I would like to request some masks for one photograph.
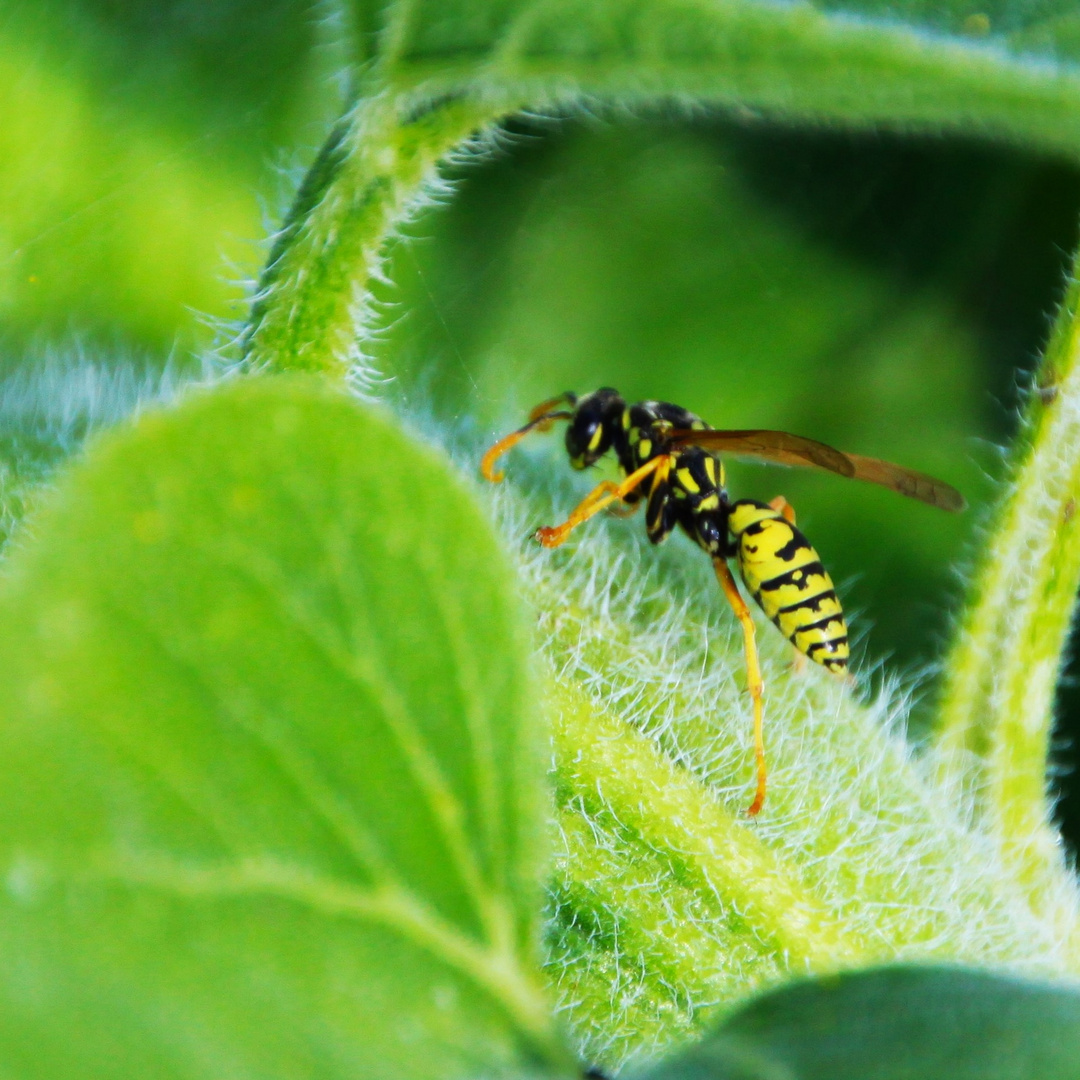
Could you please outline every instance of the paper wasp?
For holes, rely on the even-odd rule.
[[[496,483],[504,477],[494,469],[499,458],[532,431],[547,431],[556,421],[568,421],[565,443],[573,468],[586,469],[614,448],[624,481],[599,483],[561,525],[539,528],[533,536],[546,548],[560,545],[574,528],[617,501],[633,506],[645,500],[647,533],[652,543],[661,543],[677,525],[711,556],[717,579],[743,630],[749,692],[753,703],[757,787],[747,815],[757,815],[766,795],[766,767],[763,734],[763,688],[752,618],[726,561],[734,557],[746,588],[764,612],[799,652],[838,675],[846,674],[849,652],[847,626],[834,587],[815,550],[795,525],[795,512],[781,495],[769,503],[728,497],[720,454],[828,471],[846,477],[873,483],[953,513],[964,508],[964,499],[952,486],[929,476],[877,459],[842,452],[817,441],[781,431],[712,429],[690,411],[666,402],[650,401],[628,404],[615,389],[602,388],[581,398],[567,392],[532,409],[527,424],[495,443],[484,456],[480,468],[485,478]]]

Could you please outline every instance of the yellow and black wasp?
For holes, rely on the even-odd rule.
[[[574,528],[617,501],[633,507],[645,499],[647,532],[652,543],[661,543],[677,525],[711,556],[718,581],[743,630],[749,692],[753,703],[757,787],[747,815],[757,815],[766,795],[766,767],[763,734],[763,685],[757,653],[753,620],[727,564],[734,557],[747,590],[770,619],[800,653],[838,675],[845,675],[849,656],[848,633],[840,601],[816,551],[795,525],[795,512],[781,495],[769,503],[728,497],[720,453],[794,466],[817,468],[850,478],[875,483],[944,510],[959,511],[966,505],[958,490],[935,478],[880,460],[841,452],[820,442],[781,431],[712,429],[690,411],[666,402],[650,401],[628,404],[615,389],[602,388],[581,398],[569,392],[533,408],[526,424],[489,448],[480,465],[486,479],[496,482],[504,477],[495,471],[496,460],[532,431],[546,431],[557,421],[569,421],[564,442],[574,469],[590,467],[614,447],[625,480],[601,482],[559,526],[538,528],[534,538],[547,548],[559,546]]]

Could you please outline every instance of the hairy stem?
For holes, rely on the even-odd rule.
[[[481,17],[454,18],[456,4],[448,0],[436,16],[419,5],[352,4],[352,37],[360,102],[341,120],[309,173],[272,251],[243,340],[245,360],[254,369],[346,372],[355,355],[364,321],[369,280],[377,273],[385,239],[416,204],[439,159],[477,131],[525,104],[538,110],[591,97],[630,106],[671,101],[768,110],[777,115],[856,127],[892,126],[921,131],[954,130],[1000,138],[1080,157],[1080,75],[1063,64],[1031,62],[999,45],[992,48],[893,22],[853,19],[805,5],[765,5],[749,0],[718,4],[700,0],[520,2],[494,6]]]
[[[1017,447],[1013,465],[973,587],[973,596],[947,664],[937,740],[944,775],[966,775],[969,793],[1024,879],[1031,881],[1047,867],[1061,862],[1059,839],[1047,819],[1046,784],[1056,686],[1068,638],[1080,576],[1080,378],[1080,285],[1073,281],[1060,312]]]
[[[419,26],[399,36],[388,74],[399,91],[423,87],[429,94],[470,83],[511,91],[538,107],[545,101],[592,95],[627,104],[679,100],[766,110],[785,116],[859,127],[888,125],[915,131],[960,130],[1080,155],[1080,76],[1062,64],[1036,63],[1008,50],[1007,39],[991,47],[898,21],[852,18],[805,4],[763,4],[755,0],[641,0],[632,4],[609,0],[566,0],[560,3],[509,3],[487,19],[486,35],[477,31],[455,49],[432,29]]]
[[[499,118],[508,107],[454,96],[420,106],[405,96],[378,94],[362,99],[335,127],[300,188],[294,204],[274,243],[243,340],[244,361],[251,369],[319,371],[344,377],[356,357],[367,311],[370,282],[378,270],[386,240],[422,197],[424,186],[434,180],[439,159],[479,129]]]

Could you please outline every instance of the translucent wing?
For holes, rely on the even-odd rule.
[[[950,512],[961,512],[966,506],[966,501],[960,492],[947,483],[931,476],[884,461],[859,455],[850,454],[846,457],[855,467],[854,478],[884,486],[906,496]]]
[[[676,446],[696,445],[713,451],[762,460],[789,466],[819,468],[846,477],[877,484],[941,509],[955,512],[963,509],[966,504],[961,494],[948,484],[935,478],[882,460],[841,452],[823,443],[786,432],[755,429],[751,430],[674,429],[665,436]]]
[[[821,468],[848,477],[855,477],[855,467],[849,456],[823,443],[782,431],[753,430],[675,429],[667,433],[667,438],[676,445],[693,445],[734,455],[757,458],[786,465]]]

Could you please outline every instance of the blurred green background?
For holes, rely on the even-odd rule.
[[[468,422],[486,439],[554,392],[613,384],[628,396],[674,399],[718,426],[784,428],[940,475],[965,491],[972,509],[955,518],[860,484],[760,467],[733,467],[730,485],[737,496],[787,495],[841,587],[865,663],[907,673],[919,696],[912,731],[921,731],[941,653],[1022,401],[1021,388],[1041,349],[1078,234],[1080,171],[1064,162],[974,142],[791,129],[754,115],[656,114],[517,119],[489,152],[456,169],[457,197],[419,218],[393,253],[393,286],[383,291],[385,328],[371,348],[395,395],[425,413]],[[223,342],[243,312],[243,281],[259,271],[267,235],[342,100],[340,31],[329,7],[296,0],[0,0],[0,262],[0,360],[7,371],[77,346],[103,361],[188,364],[200,349]],[[1076,662],[1061,696],[1060,814],[1075,851],[1080,841],[1080,689]],[[552,468],[566,468],[551,441]]]

